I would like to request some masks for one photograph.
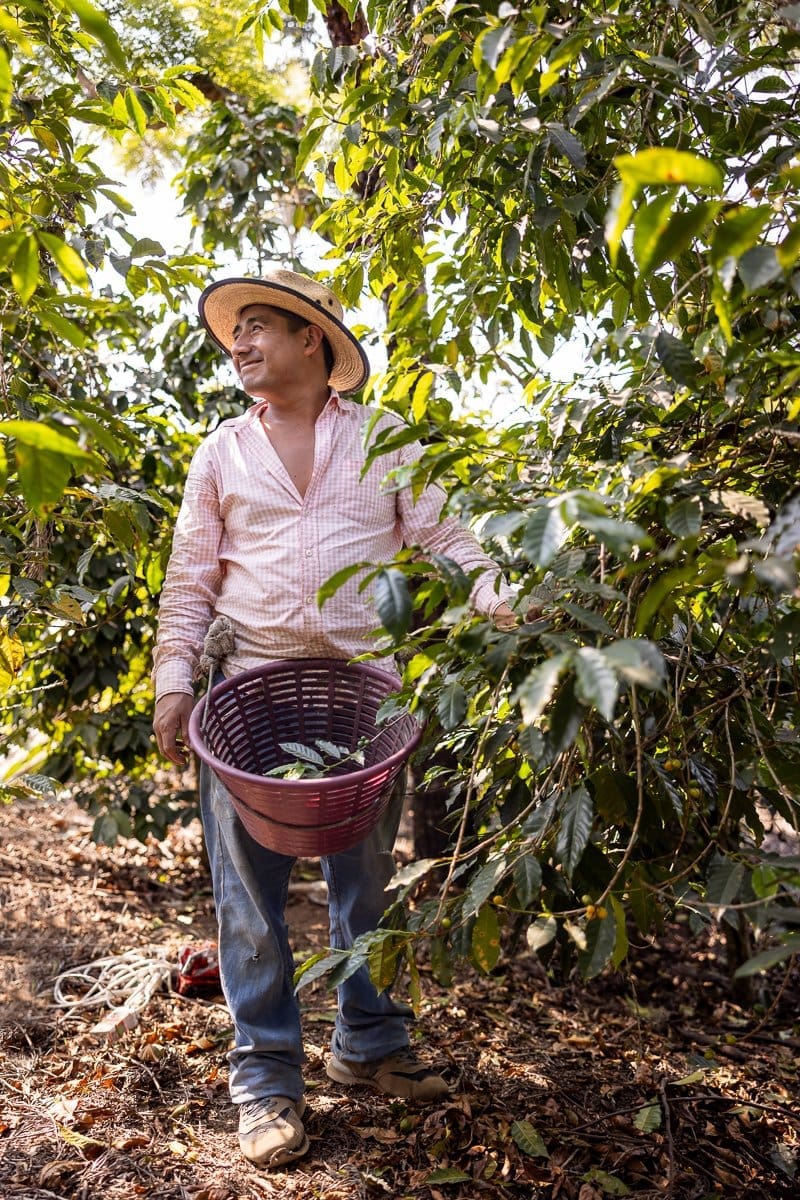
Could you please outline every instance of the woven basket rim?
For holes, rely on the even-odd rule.
[[[304,795],[323,794],[366,782],[409,756],[421,740],[423,729],[421,722],[411,712],[405,712],[396,720],[409,719],[415,722],[416,730],[405,745],[388,757],[367,767],[331,777],[320,777],[296,780],[257,775],[244,771],[218,758],[205,745],[201,731],[202,718],[208,693],[195,704],[190,719],[188,733],[190,745],[200,759],[216,772],[220,770],[235,781],[256,781],[266,789]],[[337,670],[366,674],[390,685],[389,692],[396,691],[401,682],[398,676],[368,665],[333,659],[287,659],[271,662],[232,676],[212,688],[210,695],[212,700],[250,680],[285,671],[290,663],[294,668],[311,667],[332,667]]]

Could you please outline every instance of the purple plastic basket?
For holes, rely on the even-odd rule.
[[[217,685],[194,709],[189,724],[189,741],[196,754],[213,770],[231,794],[236,811],[251,836],[263,846],[290,856],[315,857],[345,850],[361,841],[373,830],[387,806],[397,777],[422,736],[422,725],[408,712],[379,725],[375,718],[384,700],[398,689],[398,678],[374,667],[335,660],[283,660],[239,674]],[[311,746],[320,738],[354,751],[363,737],[369,738],[364,767],[320,778],[293,780],[267,776],[263,773],[293,760],[294,756],[282,750],[279,743],[298,742]],[[209,706],[206,720],[203,715],[207,701]]]

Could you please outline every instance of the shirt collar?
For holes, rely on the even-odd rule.
[[[332,388],[330,393],[329,404],[343,413],[348,413],[354,410],[354,403],[350,400],[344,397],[340,396],[338,392]]]

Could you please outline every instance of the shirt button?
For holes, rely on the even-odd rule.
[[[305,604],[310,606],[313,602],[313,597],[308,595],[305,599]]]
[[[305,556],[308,557],[312,557],[313,555],[313,550],[308,548],[305,552]]]

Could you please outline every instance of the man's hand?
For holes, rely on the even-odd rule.
[[[164,756],[177,765],[186,766],[189,760],[188,739],[188,731],[189,719],[195,702],[191,695],[181,692],[166,693],[156,701],[154,720],[154,728],[159,749]]]
[[[502,631],[510,631],[522,624],[523,619],[511,609],[507,603],[502,602],[494,612],[492,618],[497,628]],[[524,617],[524,623],[531,623],[539,619],[542,615],[543,610],[539,605],[529,605]]]
[[[501,602],[492,615],[492,619],[497,628],[502,631],[507,631],[516,628],[520,622],[520,618],[510,607],[506,602]]]

